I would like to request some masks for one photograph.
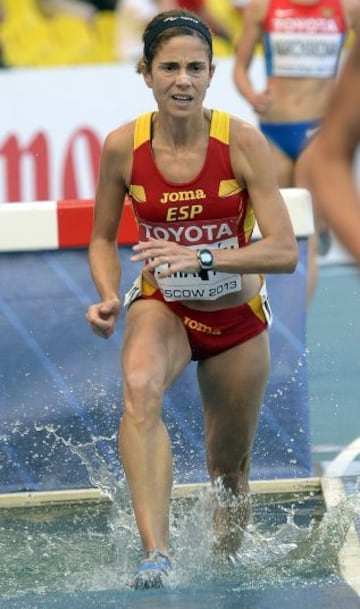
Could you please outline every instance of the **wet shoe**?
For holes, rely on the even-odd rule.
[[[164,586],[167,577],[172,568],[171,560],[164,554],[158,551],[154,551],[146,554],[140,565],[135,571],[131,580],[130,584],[133,589],[141,589],[160,588]]]

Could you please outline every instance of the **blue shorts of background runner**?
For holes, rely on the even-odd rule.
[[[304,121],[293,123],[267,123],[261,122],[259,126],[263,133],[271,143],[275,145],[294,161],[296,160],[310,140],[315,134],[321,122],[321,119],[314,119],[312,120]]]

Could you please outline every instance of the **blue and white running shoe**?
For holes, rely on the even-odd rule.
[[[164,554],[156,550],[146,554],[140,565],[135,571],[132,577],[130,584],[133,589],[140,589],[160,588],[165,585],[165,581],[169,574],[172,568],[172,564],[169,558]]]

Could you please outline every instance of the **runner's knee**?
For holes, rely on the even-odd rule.
[[[160,378],[155,375],[149,374],[145,368],[131,370],[125,375],[123,380],[124,386],[124,403],[125,413],[133,419],[138,425],[151,425],[160,418],[164,388]]]

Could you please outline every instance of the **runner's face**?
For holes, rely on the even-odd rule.
[[[201,107],[214,70],[209,64],[208,50],[206,44],[196,37],[186,35],[173,37],[161,46],[153,60],[151,72],[145,74],[145,80],[148,86],[152,88],[154,97],[158,104],[160,110],[164,110],[175,115],[186,115]]]

